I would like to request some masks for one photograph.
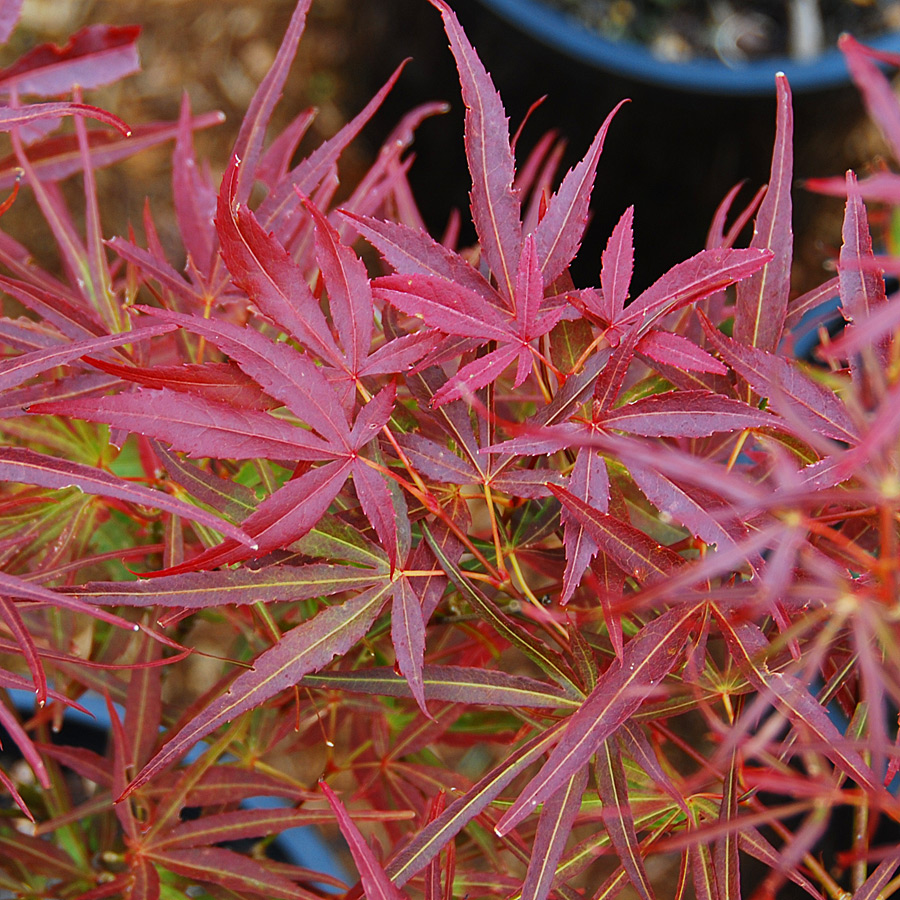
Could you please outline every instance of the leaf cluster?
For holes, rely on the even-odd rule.
[[[777,76],[776,136],[769,184],[737,212],[735,187],[715,214],[705,247],[632,296],[635,210],[626,209],[609,237],[594,286],[576,287],[568,271],[582,240],[613,109],[579,163],[558,178],[559,146],[547,136],[519,166],[501,98],[449,5],[435,0],[460,75],[475,247],[458,247],[458,220],[439,241],[425,230],[406,177],[414,128],[439,105],[412,110],[339,206],[340,156],[380,106],[400,72],[338,133],[298,161],[298,147],[315,113],[302,111],[279,136],[265,134],[302,34],[310,0],[299,0],[275,62],[256,93],[220,180],[195,158],[192,133],[215,122],[183,105],[179,121],[129,129],[81,95],[135,71],[137,31],[95,25],[62,47],[39,47],[0,73],[0,127],[10,139],[0,185],[29,188],[59,247],[59,271],[41,269],[15,238],[1,231],[0,564],[0,722],[24,764],[0,768],[0,889],[15,896],[146,899],[191,897],[411,897],[612,898],[628,887],[639,898],[773,896],[788,881],[812,897],[887,897],[897,890],[898,651],[900,363],[897,308],[883,284],[896,259],[875,255],[865,200],[897,204],[896,174],[818,183],[847,197],[837,276],[800,298],[790,294],[793,107],[786,78]],[[167,256],[148,206],[139,233],[104,238],[95,170],[162,141],[173,140],[173,190],[184,259]],[[342,832],[360,876],[356,886],[263,855],[273,836],[300,825],[333,825]],[[900,64],[845,37],[842,48],[872,114],[900,158],[900,109],[877,62]],[[53,729],[88,690],[104,695],[112,726],[106,754],[51,741]],[[793,342],[832,295],[846,326],[808,365],[792,358]],[[819,841],[846,816],[853,836],[825,858]],[[21,2],[0,2],[0,40],[10,36]],[[84,208],[73,214],[62,183],[81,183]],[[17,691],[35,695],[34,710],[23,714],[9,699]],[[247,807],[259,795],[278,799],[277,808]],[[755,863],[765,873],[756,884],[741,875]],[[249,854],[226,842],[256,841]]]

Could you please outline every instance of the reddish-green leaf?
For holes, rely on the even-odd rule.
[[[247,891],[253,894],[281,900],[317,900],[317,895],[295,885],[292,881],[277,874],[261,863],[231,850],[217,847],[202,847],[202,848],[154,850],[149,857],[153,862],[175,873],[197,882],[215,885],[234,891]]]
[[[793,118],[790,87],[783,72],[775,76],[777,105],[776,134],[769,185],[756,218],[751,248],[768,249],[774,254],[766,266],[738,283],[733,336],[738,343],[771,352],[776,352],[781,337],[789,298],[793,243],[791,191],[793,176]]]
[[[486,775],[463,796],[455,800],[435,819],[418,832],[413,838],[390,862],[384,869],[395,884],[401,886],[426,866],[460,830],[500,794],[506,786],[545,754],[559,738],[564,723],[557,723],[519,748],[502,763]]]
[[[164,324],[121,333],[86,339],[23,354],[0,363],[0,390],[7,390],[46,370],[68,363],[82,356],[94,354],[115,347],[148,339],[174,330],[172,325]]]
[[[603,513],[592,507],[564,488],[548,485],[550,492],[561,501],[570,514],[585,527],[596,544],[615,561],[620,568],[640,582],[651,583],[665,580],[673,570],[684,564],[684,559],[673,551],[655,541],[632,525],[610,514]]]
[[[512,300],[522,244],[521,213],[519,199],[513,188],[515,173],[513,156],[509,141],[508,121],[502,103],[490,77],[467,38],[451,8],[442,0],[431,0],[432,4],[440,10],[453,54],[456,60],[466,110],[465,131],[465,149],[473,182],[471,198],[472,214],[482,253],[505,298]]]
[[[627,781],[618,745],[613,738],[607,738],[597,751],[595,768],[602,805],[602,818],[613,846],[638,896],[644,900],[655,900],[655,896],[640,850],[640,844],[628,795]]]
[[[578,708],[580,700],[557,686],[509,673],[464,666],[425,665],[422,670],[422,681],[425,699],[480,705],[537,708]],[[356,671],[336,671],[305,676],[302,683],[311,687],[333,688],[369,694],[410,697],[412,692],[406,679],[397,675],[393,669],[379,667]]]
[[[360,876],[364,893],[367,900],[404,900],[405,896],[387,875],[340,800],[324,781],[319,781],[320,786],[337,819],[338,825],[349,847]]]
[[[0,480],[18,482],[56,489],[74,487],[85,493],[112,497],[166,511],[206,525],[252,547],[256,544],[245,532],[215,515],[163,493],[133,482],[126,481],[104,471],[77,463],[57,459],[22,448],[0,448]]]
[[[342,605],[326,608],[311,619],[289,631],[275,644],[257,657],[252,668],[241,673],[232,683],[225,695],[210,703],[179,732],[169,740],[128,786],[125,797],[178,759],[206,735],[245,712],[255,708],[281,691],[298,683],[305,674],[320,669],[338,655],[344,654],[365,634],[383,607],[390,587],[390,583],[368,590]]]
[[[538,823],[528,867],[523,884],[521,895],[522,900],[544,900],[549,896],[558,864],[565,849],[573,825],[580,810],[582,797],[587,787],[589,772],[588,767],[584,766],[572,776],[567,784],[544,804]]]
[[[361,589],[383,579],[383,575],[368,569],[322,563],[303,566],[268,566],[258,569],[241,568],[209,572],[191,572],[131,582],[90,583],[77,590],[76,597],[91,603],[142,607],[155,605],[196,609],[227,604],[245,604],[259,602],[285,602],[324,596],[346,590]]]
[[[597,685],[576,713],[567,720],[563,736],[540,771],[528,784],[496,826],[497,834],[506,834],[533,811],[538,804],[555,794],[581,766],[585,765],[606,738],[631,717],[645,699],[677,664],[683,646],[700,619],[703,610],[694,607],[685,606],[668,611],[645,626],[626,644],[621,663],[615,661],[601,677]]]

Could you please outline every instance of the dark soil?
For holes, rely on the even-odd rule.
[[[700,250],[717,204],[736,181],[747,179],[743,200],[767,180],[774,129],[774,101],[769,98],[736,99],[683,95],[601,74],[554,54],[487,12],[478,0],[452,0],[455,10],[497,84],[515,130],[533,101],[546,94],[548,100],[533,114],[518,145],[521,159],[548,128],[568,139],[565,167],[581,156],[606,114],[623,97],[631,98],[610,129],[594,195],[595,213],[575,275],[578,285],[596,282],[601,251],[613,225],[628,205],[635,204],[636,290],[646,286],[669,267]],[[412,57],[391,97],[342,162],[342,179],[351,187],[399,117],[417,103],[446,99],[452,111],[423,123],[417,136],[411,178],[428,227],[440,235],[451,209],[467,204],[470,185],[462,146],[462,113],[457,75],[436,10],[425,0],[313,0],[303,42],[270,135],[307,105],[321,110],[307,141],[313,147],[359,110],[403,59]],[[87,98],[133,122],[176,118],[182,91],[189,93],[195,112],[225,111],[226,124],[197,135],[200,156],[210,157],[214,174],[223,170],[245,107],[274,55],[295,0],[102,0],[28,0],[17,46],[2,51],[7,60],[40,40],[65,41],[68,32],[90,21],[143,24],[140,46],[145,72]],[[882,149],[876,131],[867,124],[855,90],[851,87],[819,96],[794,96],[796,178],[841,174],[850,166],[862,171]],[[107,197],[101,205],[107,235],[126,233],[129,221],[139,227],[145,193],[160,227],[171,221],[170,148],[162,148],[101,173]],[[795,193],[796,291],[818,285],[840,239],[841,200],[814,197],[798,187]],[[4,225],[32,248],[41,244],[28,238],[24,195],[4,219]]]
[[[547,5],[558,8],[580,23],[610,39],[644,43],[659,58],[679,62],[701,57],[718,58],[729,64],[766,56],[789,56],[799,59],[811,57],[833,46],[842,32],[849,32],[862,39],[900,26],[900,3],[893,0],[736,0],[546,0]]]

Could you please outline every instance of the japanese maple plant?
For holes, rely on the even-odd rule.
[[[900,704],[900,458],[900,308],[886,297],[883,274],[897,259],[875,256],[863,197],[896,204],[897,175],[841,179],[847,203],[836,276],[802,297],[791,297],[792,108],[788,82],[777,76],[776,137],[769,185],[735,213],[736,188],[714,214],[706,247],[640,292],[631,290],[634,210],[623,212],[596,264],[597,284],[575,286],[568,269],[580,246],[611,111],[581,161],[557,179],[558,145],[544,137],[518,168],[502,101],[450,6],[435,0],[461,79],[475,246],[460,248],[458,217],[439,240],[425,230],[406,177],[413,130],[439,103],[414,110],[399,124],[359,184],[339,189],[338,161],[401,73],[332,138],[298,159],[311,110],[267,140],[266,131],[302,34],[309,0],[299,0],[278,55],[250,105],[220,184],[195,158],[192,133],[217,121],[184,105],[178,122],[129,127],[80,95],[135,71],[137,29],[89,26],[63,47],[40,46],[1,71],[4,210],[28,191],[59,251],[56,266],[40,267],[17,239],[0,230],[2,442],[0,449],[0,721],[11,756],[0,770],[0,894],[66,898],[449,898],[773,897],[785,889],[833,899],[887,897],[900,890],[897,709]],[[95,170],[172,138],[174,209],[184,249],[165,248],[150,208],[127,236],[104,235]],[[342,834],[357,869],[348,882],[265,856],[273,836],[302,824]],[[900,158],[900,111],[878,62],[900,63],[844,38],[844,50],[871,111]],[[105,698],[111,726],[106,755],[53,738],[88,692]],[[847,326],[805,365],[791,355],[798,324],[835,295]],[[9,38],[22,0],[1,0],[0,38]],[[277,809],[242,805],[257,796],[281,798]]]

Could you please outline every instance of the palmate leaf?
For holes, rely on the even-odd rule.
[[[388,582],[366,591],[341,605],[325,608],[314,617],[289,631],[275,644],[256,658],[252,669],[242,672],[232,683],[226,694],[208,705],[185,727],[165,743],[161,749],[128,786],[124,798],[180,758],[203,737],[247,711],[257,707],[281,691],[298,683],[303,676],[324,667],[336,656],[343,655],[366,633],[385,604],[392,584]]]
[[[579,710],[566,720],[564,733],[539,773],[531,780],[495,827],[499,835],[506,834],[533,811],[538,804],[550,797],[566,783],[579,768],[584,766],[605,740],[639,708],[644,699],[677,664],[682,648],[704,614],[703,608],[686,605],[668,611],[642,628],[625,646],[621,663],[613,663],[600,678],[596,687],[586,699]]]

